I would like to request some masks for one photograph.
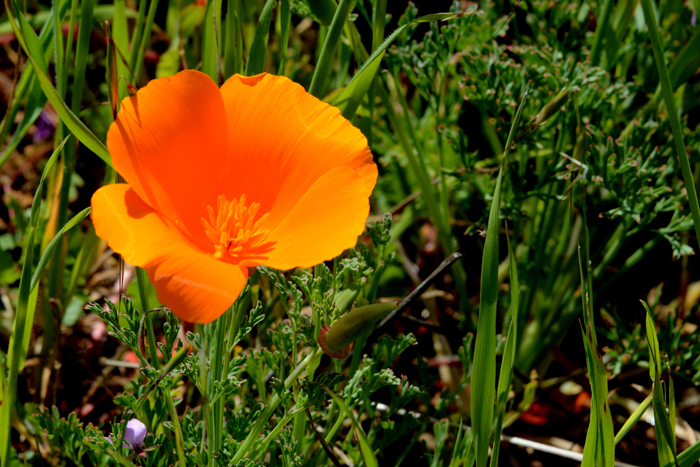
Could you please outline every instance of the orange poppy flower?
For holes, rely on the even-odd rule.
[[[155,286],[159,300],[185,321],[207,323],[217,318],[235,301],[245,284],[250,266],[265,265],[279,269],[311,266],[334,257],[355,244],[369,213],[369,199],[378,175],[365,137],[334,108],[307,93],[301,86],[284,77],[262,74],[251,77],[233,76],[220,88],[205,74],[195,71],[183,71],[171,77],[154,80],[134,95],[123,100],[119,115],[108,131],[107,141],[114,167],[128,183],[103,186],[92,196],[92,218],[97,234],[128,262],[145,269]]]

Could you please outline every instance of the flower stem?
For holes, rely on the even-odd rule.
[[[236,464],[241,460],[258,436],[264,426],[265,426],[277,407],[280,401],[279,396],[275,393],[271,397],[268,405],[260,416],[231,461],[232,466]],[[285,380],[285,390],[288,390],[304,370],[315,358],[321,354],[322,350],[318,347],[314,352],[310,353],[291,373]]]
[[[173,401],[172,396],[169,390],[164,390],[165,397],[166,401],[173,425],[175,434],[176,446],[177,453],[180,467],[186,467],[186,460],[184,452],[182,434],[176,409]]]
[[[650,0],[642,0],[641,3],[651,42],[654,58],[658,69],[662,92],[672,130],[673,138],[676,148],[690,205],[693,222],[697,238],[700,239],[700,209],[692,173],[683,137],[683,133],[674,98],[673,89],[664,57],[661,39],[657,25],[657,21]]]

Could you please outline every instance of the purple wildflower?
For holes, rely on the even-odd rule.
[[[145,424],[134,418],[127,423],[127,425],[124,436],[124,441],[123,446],[129,448],[136,450],[141,450],[147,431]]]

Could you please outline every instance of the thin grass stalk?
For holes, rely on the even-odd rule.
[[[673,138],[676,148],[690,205],[692,217],[696,235],[696,241],[700,239],[700,209],[692,173],[685,145],[680,121],[675,103],[670,77],[664,58],[661,38],[658,30],[656,18],[650,0],[640,0],[648,30],[654,57],[659,74],[662,92],[672,130]]]
[[[267,0],[259,18],[259,21],[255,29],[253,39],[249,53],[244,75],[249,76],[258,74],[264,71],[265,60],[272,14],[274,8],[276,3],[275,0]]]
[[[28,63],[19,77],[15,86],[12,102],[0,126],[0,145],[5,138],[20,109],[26,104],[28,105],[31,101],[27,102],[28,95],[31,96],[40,89],[39,83],[35,81],[34,65]],[[53,49],[53,16],[57,13],[51,8],[48,17],[41,30],[39,35],[40,49],[44,51],[44,55],[47,60]],[[9,144],[0,157],[0,168],[4,164],[19,143],[21,138],[15,139],[13,134],[14,144]],[[69,0],[64,0],[59,3],[58,15],[63,16],[68,8]],[[10,13],[11,2],[6,2],[6,10]],[[11,27],[15,30],[15,24]],[[36,113],[36,119],[40,113]],[[43,103],[39,107],[43,108]]]
[[[449,222],[449,214],[442,209],[440,198],[433,184],[424,161],[426,160],[419,140],[410,118],[407,104],[402,93],[397,89],[398,99],[404,111],[406,124],[408,128],[408,132],[396,114],[391,101],[383,86],[378,84],[376,88],[383,102],[388,117],[397,137],[405,152],[406,157],[413,172],[417,179],[429,212],[433,218],[438,230],[438,237],[445,253],[450,254],[456,250],[457,244],[451,233],[452,229]],[[466,273],[461,263],[457,262],[452,265],[455,286],[458,292],[461,308],[466,311],[470,309],[466,289]],[[398,77],[394,75],[394,82],[399,83]]]
[[[53,166],[65,142],[65,141],[56,148],[46,165],[34,196],[28,228],[25,238],[24,257],[13,326],[8,347],[8,367],[6,384],[4,384],[3,402],[0,406],[0,466],[7,467],[9,462],[11,422],[16,396],[18,374],[22,370],[29,342],[27,331],[31,329],[33,316],[30,312],[30,307],[32,288],[32,271],[35,235],[39,224],[39,215],[45,178]]]
[[[111,29],[112,33],[112,37],[117,54],[120,58],[117,61],[118,95],[119,101],[128,95],[126,81],[127,66],[121,58],[128,54],[129,50],[128,26],[126,16],[126,9],[125,0],[114,0],[114,16]]]
[[[280,41],[280,61],[277,74],[284,77],[286,70],[287,56],[291,24],[291,9],[290,0],[281,0],[279,13],[281,30]]]
[[[605,0],[600,14],[600,18],[595,34],[593,47],[591,51],[591,64],[594,66],[598,66],[602,52],[603,39],[610,34],[608,30],[613,3],[613,0]]]
[[[221,17],[221,0],[207,0],[206,5],[204,23],[202,31],[202,42],[201,53],[202,71],[211,77],[214,82],[218,82],[217,59],[217,49],[216,44],[217,40],[214,22],[214,16]],[[214,10],[216,10],[216,16]]]
[[[242,65],[242,49],[240,45],[242,41],[239,18],[240,0],[227,0],[227,13],[225,25],[224,54],[224,78],[227,79],[237,73],[241,73],[243,68]]]
[[[318,61],[315,68],[311,84],[309,89],[309,93],[320,99],[325,95],[326,85],[331,72],[332,63],[345,23],[355,3],[351,0],[340,0],[339,4],[327,33]]]
[[[73,49],[74,35],[74,30],[76,25],[76,21],[78,6],[78,0],[71,0],[71,4],[69,20],[69,25],[65,52],[64,56],[63,73],[63,79],[67,84],[68,80],[69,72]]]
[[[477,467],[487,466],[489,445],[492,429],[496,376],[496,322],[498,291],[499,246],[499,222],[501,187],[505,166],[527,96],[526,91],[513,120],[505,148],[490,210],[482,264],[481,285],[481,301],[473,360],[472,381],[471,416]]]
[[[136,62],[132,64],[132,68],[134,71],[133,75],[136,82],[140,80],[141,69],[144,61],[146,49],[150,41],[151,32],[153,27],[156,11],[158,6],[159,0],[151,0],[146,21],[145,26],[137,52],[136,58]]]
[[[228,328],[227,323],[234,311],[235,306],[232,306],[218,319],[214,322],[215,330],[215,341],[210,344],[210,371],[208,384],[210,396],[213,395],[213,388],[216,381],[222,382],[224,362],[224,352],[227,348],[225,341],[226,332]],[[219,455],[223,445],[223,409],[224,401],[219,398],[212,405],[210,401],[211,430],[209,433],[209,466],[214,466],[214,458]]]
[[[249,433],[244,441],[239,447],[231,461],[233,465],[242,460],[246,453],[258,436],[264,426],[266,426],[270,418],[279,404],[280,400],[277,394],[273,394],[264,410]],[[284,390],[287,391],[295,383],[297,379],[310,363],[322,354],[322,350],[317,348],[299,363],[284,381]]]
[[[144,32],[144,27],[146,20],[146,12],[147,0],[139,0],[138,16],[131,37],[131,45],[129,59],[129,66],[132,71],[132,78],[135,82],[138,78],[134,72],[136,61],[137,63],[138,50],[142,40],[142,36]]]
[[[652,394],[650,393],[634,411],[619,430],[614,439],[616,446],[624,437],[634,426],[644,414],[651,404],[652,400]]]
[[[47,75],[47,68],[41,48],[41,42],[25,18],[20,13],[15,0],[4,0],[10,22],[17,39],[32,65],[43,91],[63,122],[76,137],[107,164],[111,167],[111,158],[106,147],[79,119],[68,107],[55,88]]]
[[[386,20],[387,0],[377,0],[372,12],[372,51],[377,50],[381,45],[384,39]],[[374,118],[374,114],[376,91],[376,78],[371,83],[368,93],[366,106],[370,117],[370,123],[367,127],[368,131],[367,136],[370,148],[373,142],[372,133]]]
[[[180,467],[186,467],[187,464],[183,446],[183,441],[182,432],[176,408],[173,401],[172,396],[169,390],[164,390],[166,402],[172,423],[173,423],[173,429],[175,434],[176,450]]]
[[[146,314],[146,331],[148,340],[150,363],[156,369],[160,369],[160,363],[158,358],[154,328],[154,313],[150,313],[149,310],[151,310],[149,302],[147,289],[148,279],[145,272],[142,268],[138,267],[136,269],[136,276],[141,306],[141,312]]]
[[[517,269],[517,265],[513,248],[511,244],[510,236],[506,233],[507,242],[508,248],[511,286],[511,319],[504,351],[498,383],[497,394],[497,407],[498,411],[490,467],[497,467],[499,454],[503,422],[506,410],[506,405],[512,377],[515,358],[515,354],[517,347],[519,302],[519,283]]]

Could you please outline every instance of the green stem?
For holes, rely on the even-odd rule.
[[[666,105],[678,156],[689,201],[697,239],[700,240],[700,208],[687,153],[680,121],[676,107],[670,77],[664,59],[662,44],[653,9],[650,0],[641,0],[641,3],[651,42],[654,56],[659,74],[664,101]]]
[[[602,48],[603,40],[607,32],[611,12],[613,4],[613,0],[605,0],[600,17],[600,21],[596,29],[593,47],[591,53],[591,62],[592,66],[598,66],[599,64]]]
[[[173,425],[174,431],[175,432],[176,448],[180,467],[186,467],[186,460],[184,452],[182,434],[177,412],[171,395],[169,390],[164,390],[165,397],[166,401]]]
[[[309,90],[309,93],[320,99],[324,95],[334,56],[346,21],[351,10],[354,5],[354,1],[350,0],[340,0],[339,4],[327,33],[321,52],[318,63],[317,63]]]
[[[136,275],[139,291],[142,313],[146,313],[146,329],[149,346],[149,354],[151,361],[151,365],[156,369],[160,369],[160,365],[157,353],[156,340],[153,326],[155,317],[153,313],[149,313],[150,307],[146,288],[148,281],[145,271],[142,268],[136,267]]]
[[[241,461],[249,449],[271,417],[280,402],[280,400],[276,393],[271,397],[269,402],[244,441],[240,446],[230,463],[234,465]],[[285,391],[289,389],[308,365],[317,357],[322,353],[322,349],[318,348],[306,357],[290,374],[285,380]]]
[[[144,30],[139,44],[138,45],[138,49],[136,57],[136,62],[132,64],[132,68],[134,71],[134,80],[138,82],[145,55],[146,48],[150,40],[150,35],[153,25],[158,4],[158,0],[152,0],[149,9]]]

